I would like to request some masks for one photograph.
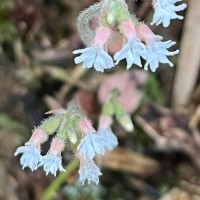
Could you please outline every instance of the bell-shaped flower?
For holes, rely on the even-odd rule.
[[[47,140],[47,135],[45,131],[39,128],[38,128],[34,130],[32,135],[28,142],[24,144],[26,145],[24,146],[18,147],[14,155],[17,156],[18,154],[22,154],[21,158],[20,159],[20,165],[21,163],[23,170],[25,167],[29,167],[32,171],[37,169],[38,167],[39,162],[41,161],[42,157],[40,154],[40,146],[43,142]]]
[[[40,154],[40,152],[36,146],[32,145],[26,145],[24,146],[18,147],[14,155],[17,156],[18,154],[22,154],[21,158],[20,159],[20,164],[21,164],[23,169],[27,167],[28,167],[33,171],[37,169],[38,167],[38,163],[41,161],[42,157]]]
[[[146,50],[142,52],[142,56],[146,61],[146,63],[144,67],[144,70],[148,71],[148,65],[153,73],[154,73],[159,66],[159,63],[169,64],[171,68],[172,66],[173,68],[173,63],[166,57],[175,55],[179,53],[179,50],[172,51],[168,51],[168,48],[172,47],[176,42],[171,41],[171,40],[163,42],[161,36],[156,35],[151,31],[147,25],[142,24],[137,27],[137,33],[141,40],[145,42],[146,46]]]
[[[103,137],[103,138],[105,142],[105,148],[111,151],[112,150],[118,145],[118,141],[116,136],[113,133],[110,127],[102,127],[102,128],[100,127],[97,132],[97,134],[98,134]]]
[[[183,10],[188,6],[184,3],[183,3],[179,5],[175,5],[176,3],[181,2],[183,1],[181,0],[153,0],[153,4],[154,10],[153,20],[151,23],[151,25],[156,24],[156,25],[163,24],[164,27],[168,27],[170,23],[170,20],[175,19],[177,19],[182,20],[183,18],[184,17],[175,13]]]
[[[43,166],[43,168],[47,176],[50,173],[56,176],[57,171],[65,171],[65,170],[62,166],[62,164],[61,153],[64,148],[65,145],[63,140],[57,137],[55,138],[54,138],[52,142],[48,153],[46,154],[48,155],[43,156],[41,162],[40,161],[40,166],[44,165]]]
[[[105,151],[106,144],[105,142],[105,138],[98,134],[96,132],[89,121],[86,118],[79,123],[79,127],[81,130],[83,134],[83,138],[81,139],[80,143],[77,148],[79,152],[80,156],[86,157],[92,159],[93,159],[96,154],[99,154],[104,155]]]
[[[109,69],[115,66],[114,65],[114,64],[111,56],[104,50],[104,46],[110,37],[111,31],[110,29],[106,27],[101,26],[97,28],[96,32],[95,37],[90,47],[84,48],[85,49],[80,49],[73,51],[73,54],[82,54],[74,59],[76,64],[83,63],[83,67],[85,68],[89,68],[93,67],[97,70],[96,71],[104,72],[104,69]]]
[[[61,157],[57,155],[53,154],[49,154],[44,156],[43,155],[40,165],[43,165],[43,168],[46,173],[47,176],[50,173],[54,175],[55,177],[56,175],[58,170],[61,171],[65,172],[66,170],[63,168],[62,163]]]
[[[83,186],[86,180],[87,180],[90,185],[90,183],[91,181],[95,183],[96,184],[100,183],[99,182],[99,176],[103,175],[102,174],[100,171],[99,167],[95,164],[93,160],[86,157],[80,156],[78,156],[78,158],[80,161],[80,167],[78,172],[79,174],[79,180],[82,182]]]
[[[102,137],[94,132],[88,132],[87,135],[82,138],[80,144],[78,145],[78,149],[80,153],[80,155],[87,157],[91,159],[93,159],[96,154],[99,154],[104,155],[105,151],[105,145],[106,147],[105,140],[102,140]]]
[[[105,148],[109,150],[113,150],[118,144],[118,142],[117,137],[113,133],[111,127],[112,122],[112,118],[110,116],[102,115],[101,114],[99,121],[99,125],[97,133],[98,135],[102,136],[105,142]]]
[[[134,64],[139,65],[137,66],[142,67],[141,60],[141,52],[145,49],[145,45],[141,42],[139,38],[137,38],[136,33],[135,27],[131,20],[129,20],[122,22],[122,24],[120,26],[120,30],[127,40],[127,42],[124,46],[120,51],[116,52],[114,56],[115,64],[118,64],[121,60],[125,58],[127,63],[127,69],[128,69]]]

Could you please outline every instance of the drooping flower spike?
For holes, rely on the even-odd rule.
[[[117,140],[115,136],[111,134],[103,133],[100,134],[96,132],[89,120],[85,116],[81,114],[75,106],[70,106],[65,110],[63,109],[59,109],[48,112],[54,115],[42,121],[41,125],[34,130],[32,135],[29,141],[24,146],[20,147],[16,150],[15,155],[22,154],[20,161],[23,168],[28,167],[33,171],[42,166],[47,175],[52,173],[55,177],[58,171],[65,172],[65,170],[62,164],[62,159],[61,154],[65,147],[67,140],[67,146],[70,146],[70,149],[74,152],[76,156],[80,161],[80,170],[79,168],[80,181],[84,184],[87,179],[88,183],[93,182],[98,184],[99,180],[99,176],[102,175],[98,167],[92,159],[98,154],[103,155],[106,150],[110,150],[114,148],[117,144]],[[45,142],[51,134],[55,134],[54,138],[53,138],[51,143],[50,148],[46,155],[42,156],[40,151],[41,149],[41,144]]]
[[[188,6],[184,3],[183,3],[179,5],[175,5],[176,3],[181,2],[183,1],[181,0],[153,0],[153,5],[154,11],[153,20],[151,23],[151,25],[155,24],[157,25],[161,24],[165,27],[167,27],[170,25],[170,21],[173,19],[177,19],[182,20],[183,18],[184,17],[175,13],[183,10]]]

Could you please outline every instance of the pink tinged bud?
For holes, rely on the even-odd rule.
[[[92,43],[93,46],[103,46],[108,40],[111,34],[111,30],[110,29],[106,27],[101,26],[97,28],[95,35],[95,37]]]
[[[127,37],[129,39],[135,37],[136,37],[136,31],[135,26],[132,22],[131,20],[127,20],[121,23],[123,24],[120,25],[120,29],[123,35]]]
[[[136,27],[137,36],[139,39],[147,44],[148,44],[149,40],[153,39],[153,38],[158,40],[162,40],[163,38],[162,36],[156,35],[152,32],[152,31],[148,26],[144,24],[141,24]]]
[[[81,120],[79,123],[79,127],[82,133],[86,134],[94,132],[96,132],[89,120],[85,119]]]
[[[32,135],[30,139],[29,140],[25,145],[34,145],[38,147],[38,149],[40,145],[46,141],[48,137],[45,131],[40,128],[38,128],[34,130]]]
[[[57,137],[55,138],[54,138],[51,144],[48,154],[60,155],[63,150],[65,146],[64,140]]]

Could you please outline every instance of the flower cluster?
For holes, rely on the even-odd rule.
[[[126,69],[128,69],[135,65],[142,67],[141,57],[147,62],[145,63],[144,70],[150,69],[154,73],[159,66],[159,63],[169,64],[169,66],[173,66],[172,62],[169,61],[168,56],[173,56],[178,54],[178,50],[170,52],[168,49],[173,46],[176,42],[168,41],[162,41],[162,37],[154,34],[148,26],[144,24],[139,22],[137,18],[131,15],[128,10],[127,6],[124,0],[112,0],[108,1],[102,1],[100,5],[98,20],[99,24],[96,29],[94,38],[91,42],[89,46],[83,49],[79,49],[72,52],[75,54],[82,54],[75,58],[75,64],[83,63],[83,68],[89,68],[94,67],[97,71],[104,72],[105,69],[109,69],[113,67],[118,64],[121,60],[125,59],[127,63]],[[183,17],[176,14],[177,11],[180,11],[186,8],[186,4],[182,4],[178,6],[174,4],[182,0],[153,0],[153,5],[155,12],[152,24],[157,24],[157,25],[162,23],[165,27],[169,25],[171,19],[182,19]],[[108,54],[107,49],[108,44],[110,40],[108,39],[112,37],[113,29],[114,31],[118,30],[124,38],[125,42],[123,46],[119,51],[114,54],[113,58]],[[83,17],[80,19],[83,20],[82,24],[84,24],[84,10],[81,14]]]
[[[21,164],[23,169],[26,167],[30,168],[32,171],[37,169],[39,166],[43,166],[44,170],[48,176],[49,172],[55,176],[58,170],[63,171],[65,171],[61,164],[61,153],[64,148],[65,144],[65,142],[62,138],[60,134],[56,134],[58,135],[52,140],[50,148],[47,154],[44,156],[41,155],[41,145],[47,140],[49,135],[52,134],[58,129],[61,118],[60,116],[53,116],[43,121],[41,125],[39,127],[35,128],[29,141],[25,143],[25,145],[20,147],[16,149],[15,156],[22,154],[20,161]]]
[[[62,161],[61,154],[65,147],[66,140],[68,145],[71,143],[70,149],[72,149],[76,156],[80,161],[80,168],[79,170],[80,180],[83,184],[87,179],[89,183],[92,181],[98,184],[99,180],[99,176],[102,175],[99,168],[95,163],[93,159],[98,154],[103,155],[106,150],[111,150],[118,145],[116,136],[112,132],[110,128],[112,121],[111,119],[104,119],[99,126],[100,127],[98,131],[95,130],[88,119],[80,113],[79,113],[75,107],[70,107],[66,110],[56,110],[49,112],[54,114],[53,116],[45,120],[34,130],[32,135],[28,142],[26,142],[24,146],[18,147],[14,155],[22,154],[20,161],[23,169],[27,167],[33,171],[42,166],[47,175],[52,173],[55,177],[58,171],[65,171],[62,165]],[[52,140],[50,148],[46,155],[41,155],[41,145],[48,139],[49,135],[54,134],[56,131],[56,135]]]

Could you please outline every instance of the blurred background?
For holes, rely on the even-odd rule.
[[[0,0],[0,7],[0,148],[0,200],[66,200],[189,200],[200,200],[200,79],[199,73],[200,59],[200,0],[183,1],[189,5],[181,15],[185,16],[184,21],[173,20],[168,28],[150,26],[155,33],[163,36],[164,40],[171,40],[176,41],[175,49],[180,48],[180,55],[170,58],[175,66],[171,68],[161,64],[156,73],[146,72],[134,66],[127,72],[125,68],[125,62],[114,68],[103,73],[97,73],[94,69],[86,70],[80,65],[74,65],[72,50],[84,47],[77,30],[76,19],[80,11],[96,2],[95,0]],[[69,174],[63,173],[56,177],[46,176],[42,169],[32,172],[28,169],[22,170],[19,161],[19,157],[14,157],[14,153],[17,147],[24,144],[31,135],[31,131],[45,117],[44,113],[52,109],[64,107],[71,101],[76,102],[97,128],[102,106],[110,90],[116,87],[122,90],[121,96],[134,125],[134,131],[128,132],[115,121],[112,127],[113,131],[118,136],[119,146],[113,152],[109,152],[102,158],[97,159],[103,174],[100,179],[100,185],[81,185],[77,181],[78,177],[77,168],[73,166]],[[152,20],[153,12],[150,0],[138,0],[136,1],[128,1],[130,12],[134,12],[138,18],[149,24]],[[69,164],[74,155],[67,149],[63,154],[63,165]],[[114,37],[112,52],[119,47]],[[47,152],[49,144],[43,146],[43,153]]]

